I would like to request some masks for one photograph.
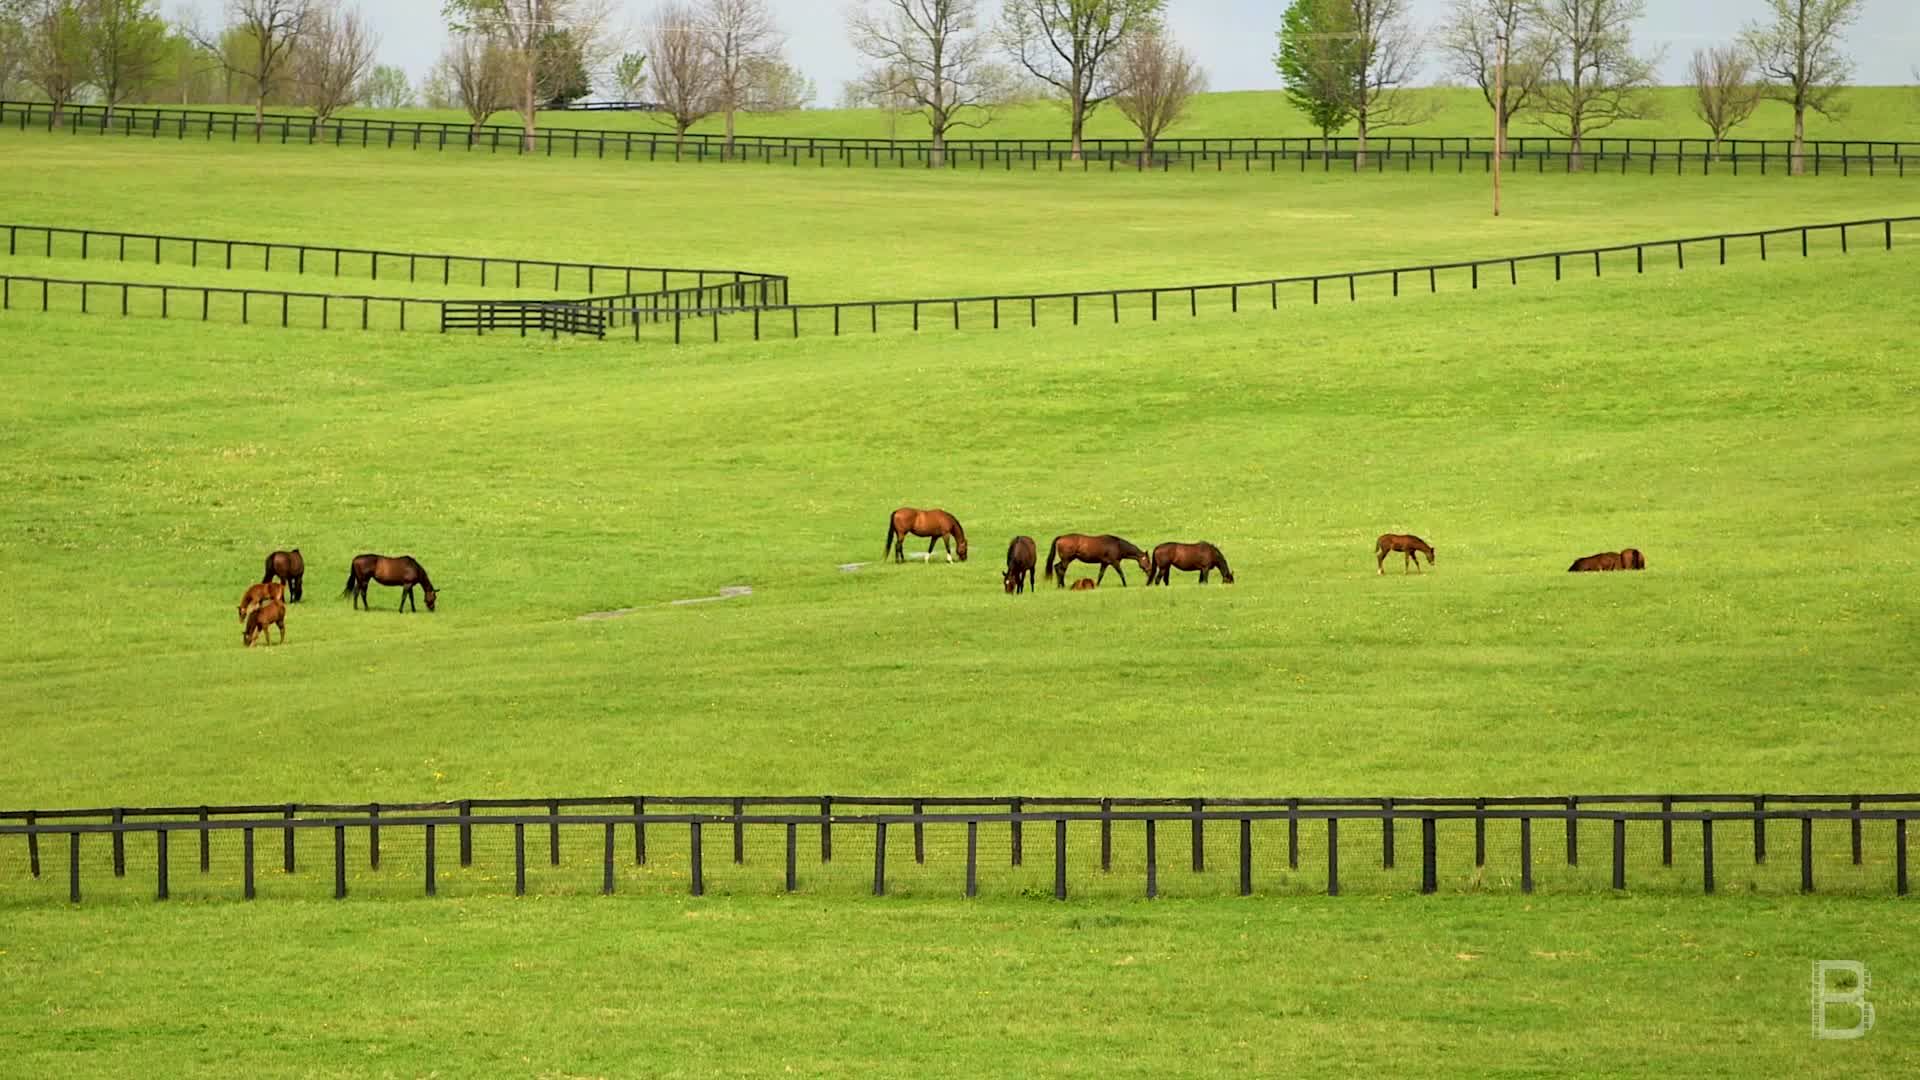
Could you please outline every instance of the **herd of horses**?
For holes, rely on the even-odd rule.
[[[1072,590],[1096,589],[1110,568],[1126,586],[1122,563],[1133,562],[1147,575],[1147,584],[1169,585],[1171,571],[1198,572],[1200,584],[1206,583],[1211,572],[1218,569],[1222,583],[1233,584],[1235,579],[1224,555],[1213,542],[1168,542],[1157,545],[1150,554],[1123,538],[1109,534],[1068,533],[1055,537],[1049,549],[1043,573],[1055,580],[1057,588],[1065,588],[1067,569],[1075,561],[1101,566],[1097,577],[1076,579]],[[967,559],[967,538],[959,520],[946,510],[900,507],[890,515],[884,557],[891,555],[897,562],[905,560],[904,543],[909,536],[929,538],[928,559],[936,547],[945,542],[948,561]],[[1008,545],[1002,587],[1007,594],[1020,594],[1036,585],[1037,546],[1031,537],[1019,534]],[[1409,534],[1383,534],[1377,538],[1375,548],[1377,573],[1384,574],[1384,561],[1392,553],[1404,554],[1403,573],[1419,568],[1419,555],[1424,554],[1430,567],[1435,563],[1435,549],[1420,537]],[[1647,566],[1640,550],[1631,548],[1579,558],[1569,568],[1570,572],[1642,570]]]
[[[286,639],[285,618],[288,604],[302,601],[305,561],[299,549],[273,551],[266,558],[263,579],[246,590],[237,609],[243,628],[243,646],[250,647],[257,638],[269,647],[274,643],[268,631],[277,626],[281,643]],[[410,555],[395,557],[363,553],[352,560],[346,585],[341,595],[353,597],[355,607],[370,610],[367,600],[368,587],[374,583],[402,589],[399,611],[418,608],[413,589],[420,588],[430,613],[435,610],[438,592],[424,567]]]

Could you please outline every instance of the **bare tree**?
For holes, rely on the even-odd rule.
[[[1761,100],[1762,90],[1754,78],[1754,59],[1743,49],[1732,47],[1718,47],[1708,50],[1695,50],[1690,67],[1694,93],[1692,104],[1694,111],[1713,133],[1712,160],[1719,161],[1723,139],[1731,129],[1749,118]]]
[[[1356,37],[1352,54],[1356,64],[1351,92],[1353,121],[1356,125],[1358,166],[1365,167],[1370,131],[1420,122],[1434,115],[1434,102],[1405,92],[1420,69],[1424,41],[1407,16],[1410,0],[1345,0],[1352,7],[1352,24]]]
[[[1114,97],[1115,106],[1140,130],[1143,139],[1140,157],[1141,168],[1150,167],[1155,142],[1166,129],[1180,119],[1191,97],[1205,89],[1206,77],[1189,52],[1179,46],[1163,30],[1156,28],[1139,32],[1123,43],[1117,61],[1118,79],[1126,88]]]
[[[1631,25],[1645,14],[1645,0],[1530,0],[1529,16],[1539,28],[1544,43],[1545,67],[1530,110],[1547,128],[1570,139],[1570,169],[1581,170],[1584,136],[1618,122],[1650,116],[1656,106],[1647,91],[1653,86],[1656,57],[1642,57],[1632,50]]]
[[[455,33],[452,37],[428,81],[431,86],[437,79],[443,82],[447,95],[468,114],[475,132],[496,112],[510,107],[512,96],[512,62],[503,49],[484,36],[472,33]]]
[[[117,105],[144,92],[155,81],[168,50],[167,25],[148,0],[83,0],[81,10],[87,24],[90,59],[89,82],[101,91],[110,121]]]
[[[21,77],[44,95],[52,105],[51,122],[56,126],[62,122],[64,108],[87,81],[91,62],[86,21],[77,0],[34,0],[26,8],[23,19],[24,47],[21,56]]]
[[[1511,119],[1526,108],[1539,85],[1544,69],[1543,40],[1533,32],[1528,20],[1529,0],[1457,0],[1439,30],[1438,43],[1453,73],[1477,85],[1496,116],[1499,148],[1503,150]],[[1501,71],[1500,56],[1504,50],[1505,64]]]
[[[682,146],[687,129],[717,109],[717,80],[711,51],[702,40],[701,28],[694,24],[695,14],[683,4],[669,3],[660,8],[646,33],[653,93],[661,110],[670,118],[676,134],[676,156]]]
[[[524,150],[531,151],[535,144],[543,57],[571,51],[550,48],[561,39],[578,48],[581,65],[593,70],[619,45],[606,33],[610,16],[610,0],[445,0],[442,10],[451,30],[457,34],[478,34],[490,40],[511,65],[511,106],[522,115]]]
[[[1165,0],[1004,0],[1002,34],[1007,51],[1021,68],[1053,87],[1064,99],[1070,119],[1071,158],[1081,160],[1085,120],[1097,106],[1125,88],[1114,73],[1113,56],[1122,42],[1132,34],[1157,25]]]
[[[763,61],[778,57],[784,39],[765,0],[706,0],[700,22],[701,40],[709,52],[714,82],[715,108],[725,116],[724,153],[730,156],[734,145],[736,112],[745,107],[755,92],[755,77]]]
[[[942,166],[949,132],[955,128],[979,128],[989,123],[1005,82],[1004,73],[988,59],[990,42],[979,23],[978,0],[884,0],[850,9],[847,15],[850,38],[855,49],[874,63],[864,77],[868,100],[888,109],[893,117],[906,110],[917,110],[927,118],[931,133],[931,165]]]
[[[321,0],[312,11],[293,61],[292,76],[300,102],[312,109],[316,123],[324,124],[338,108],[353,103],[372,65],[379,39],[367,26],[358,9],[344,8],[338,0]]]
[[[1791,105],[1795,114],[1791,169],[1794,175],[1803,174],[1805,114],[1810,109],[1830,118],[1842,110],[1837,98],[1853,72],[1853,63],[1841,50],[1841,39],[1863,10],[1865,0],[1765,0],[1773,15],[1771,24],[1749,24],[1742,41],[1753,53],[1768,96]]]
[[[228,0],[228,24],[220,39],[207,38],[194,31],[196,40],[201,46],[219,57],[229,74],[242,76],[251,82],[255,107],[255,130],[257,136],[264,125],[264,109],[268,96],[273,93],[288,69],[292,52],[308,25],[314,7],[312,0]],[[245,48],[231,50],[223,47],[236,37],[245,42]]]

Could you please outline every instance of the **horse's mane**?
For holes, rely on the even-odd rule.
[[[1123,538],[1112,534],[1108,534],[1102,538],[1114,541],[1124,555],[1137,557],[1145,554],[1142,550]]]
[[[1210,551],[1218,566],[1224,572],[1231,572],[1224,554],[1218,547],[1210,542],[1206,542],[1205,547]]]
[[[420,584],[424,589],[435,590],[427,571],[412,555],[405,555],[400,558],[418,571],[420,576]]]

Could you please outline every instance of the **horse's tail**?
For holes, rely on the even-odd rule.
[[[350,595],[354,592],[356,581],[356,576],[352,567],[350,565],[348,579],[341,595],[342,597]]]
[[[887,531],[886,542],[886,546],[883,552],[883,559],[886,555],[891,554],[894,545],[895,531],[892,518],[890,516]]]
[[[1055,537],[1050,545],[1049,551],[1045,566],[1045,573],[1050,577],[1055,575],[1056,556],[1059,543],[1059,537]]]

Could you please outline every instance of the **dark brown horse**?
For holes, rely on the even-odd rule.
[[[904,542],[909,535],[931,537],[928,553],[929,560],[934,547],[944,539],[947,545],[948,562],[954,561],[956,541],[958,560],[965,563],[967,556],[967,541],[963,528],[954,516],[941,509],[922,510],[909,507],[901,507],[892,512],[887,535],[887,546],[882,558],[892,553],[898,562],[904,562]]]
[[[284,622],[286,611],[285,605],[277,600],[269,600],[252,609],[246,617],[243,633],[243,646],[250,647],[257,636],[263,639],[266,646],[271,647],[273,643],[269,627],[278,626],[280,631],[280,642],[284,643],[286,632]]]
[[[375,582],[388,586],[403,587],[399,610],[404,611],[413,597],[413,589],[416,584],[422,589],[429,612],[435,609],[437,591],[431,582],[425,569],[411,556],[390,557],[373,554],[361,554],[352,561],[346,587],[342,594],[354,596],[355,606],[370,609],[367,598],[369,584]]]
[[[254,584],[247,589],[238,607],[239,620],[244,624],[252,611],[270,600],[285,603],[286,585],[276,582]]]
[[[1403,553],[1406,559],[1406,565],[1418,569],[1418,553],[1425,552],[1430,567],[1434,563],[1434,549],[1423,540],[1410,534],[1383,534],[1376,540],[1377,572],[1384,575],[1384,559],[1391,553]],[[1403,566],[1403,574],[1407,570]]]
[[[1577,559],[1569,566],[1569,572],[1601,572],[1645,569],[1645,561],[1643,555],[1636,549],[1629,548],[1618,552],[1605,552]]]
[[[1198,571],[1200,584],[1206,583],[1209,572],[1218,568],[1223,584],[1233,584],[1235,579],[1222,552],[1210,542],[1203,541],[1195,543],[1170,542],[1157,545],[1152,554],[1152,568],[1148,581],[1149,585],[1157,583],[1168,586],[1171,570],[1191,571]]]
[[[1030,537],[1022,535],[1012,539],[1007,552],[1006,568],[1003,574],[1003,584],[1005,592],[1016,595],[1033,585],[1037,558],[1036,542]]]
[[[1132,560],[1145,572],[1151,573],[1152,564],[1148,554],[1126,540],[1110,534],[1098,536],[1073,533],[1059,535],[1052,541],[1044,572],[1057,579],[1057,587],[1064,587],[1067,567],[1075,560],[1102,566],[1095,583],[1102,581],[1107,568],[1112,568],[1120,578],[1123,588],[1126,584],[1121,561]]]
[[[1095,579],[1082,577],[1076,580],[1069,591],[1075,591],[1092,590],[1098,588]]]
[[[276,576],[280,577],[290,590],[292,602],[300,602],[303,592],[304,561],[299,549],[295,548],[290,551],[274,551],[266,558],[264,575],[261,580],[263,584],[271,582]]]

